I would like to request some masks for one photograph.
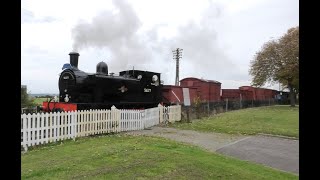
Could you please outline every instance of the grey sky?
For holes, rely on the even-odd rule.
[[[222,88],[237,88],[243,85],[250,85],[251,79],[248,73],[250,61],[263,44],[272,38],[280,38],[288,29],[299,25],[299,0],[214,0],[210,1],[180,0],[130,0],[126,1],[118,0],[114,3],[110,0],[93,0],[89,1],[75,0],[64,1],[60,0],[22,0],[21,49],[21,84],[27,85],[30,93],[58,93],[58,78],[63,64],[69,62],[68,53],[76,49],[80,54],[78,67],[85,72],[95,72],[96,64],[101,61],[107,62],[110,72],[117,73],[125,69],[138,69],[160,72],[165,84],[174,84],[175,68],[175,63],[172,57],[172,50],[178,47],[184,49],[180,67],[180,79],[191,76],[199,78],[216,80],[222,82]],[[264,87],[279,89],[278,85]]]

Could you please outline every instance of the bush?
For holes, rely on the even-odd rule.
[[[25,108],[25,107],[29,108],[35,106],[35,103],[33,102],[33,98],[27,93],[25,88],[21,88],[21,108]]]

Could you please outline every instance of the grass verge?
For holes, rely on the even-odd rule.
[[[34,103],[37,105],[42,105],[44,101],[46,101],[50,99],[51,98],[34,98]]]
[[[75,141],[70,140],[57,145],[54,144],[36,148],[21,155],[22,165],[22,179],[219,179],[294,179],[298,179],[298,176],[260,165],[208,152],[196,147],[157,137],[119,135],[115,135],[81,138]]]
[[[195,121],[191,123],[177,123],[170,125],[173,127],[192,130],[208,132],[217,132],[235,134],[253,134],[262,133],[287,136],[299,138],[299,107],[280,106],[276,106],[270,106],[254,108],[250,108],[232,111],[224,113],[218,114],[214,116]]]

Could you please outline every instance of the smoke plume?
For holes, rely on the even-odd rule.
[[[117,63],[112,63],[114,69],[122,68],[131,61],[144,62],[151,58],[150,52],[146,51],[145,44],[143,38],[138,35],[138,31],[142,24],[130,5],[124,1],[120,0],[114,0],[113,3],[118,11],[117,13],[113,13],[108,11],[102,12],[92,19],[92,22],[81,22],[75,26],[72,32],[74,40],[73,48],[75,52],[80,50],[91,47],[96,48],[107,48],[111,53],[113,61]]]
[[[158,31],[156,26],[147,32],[138,33],[142,26],[141,22],[131,6],[126,1],[120,0],[113,0],[117,13],[113,13],[108,11],[103,12],[94,17],[91,22],[81,22],[75,26],[72,32],[74,43],[73,47],[75,51],[87,48],[107,48],[111,53],[112,61],[111,63],[112,69],[120,70],[124,70],[128,64],[145,64],[149,67],[154,67],[148,71],[156,69],[156,71],[162,73],[165,81],[173,83],[175,68],[171,69],[166,65],[170,60],[172,63],[172,50],[179,48],[184,49],[181,61],[187,62],[192,68],[187,72],[180,72],[180,78],[183,74],[200,78],[199,76],[204,76],[209,79],[216,78],[222,78],[222,74],[230,76],[231,72],[235,72],[235,67],[224,52],[218,45],[217,39],[218,35],[215,29],[217,19],[221,16],[222,8],[212,3],[203,14],[202,18],[198,23],[190,22],[186,25],[180,27],[176,36],[169,39],[158,39]],[[156,59],[157,63],[151,62]],[[155,66],[162,64],[159,68]],[[164,49],[169,52],[163,52]]]

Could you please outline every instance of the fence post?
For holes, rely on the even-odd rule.
[[[144,129],[147,128],[147,118],[145,117],[147,117],[146,113],[147,115],[147,110],[143,110],[143,127]]]
[[[117,118],[118,126],[117,132],[120,132],[121,128],[120,130],[121,126],[121,111],[118,109],[116,109]]]
[[[31,130],[32,132],[31,127],[31,121],[32,117],[30,113],[28,113],[27,118],[27,126],[28,130],[26,131],[28,131],[27,135],[27,139],[26,144],[27,146],[31,146]]]
[[[208,117],[210,113],[210,102],[209,101],[211,100],[208,100],[207,109],[208,109],[207,111]]]
[[[228,98],[226,98],[226,113],[228,110]]]
[[[111,119],[112,123],[114,126],[113,128],[114,132],[119,132],[120,130],[121,123],[120,122],[120,116],[121,116],[120,112],[121,114],[120,110],[116,109],[117,108],[113,105],[111,108]],[[117,123],[118,125],[116,128]]]
[[[114,123],[115,119],[115,109],[116,109],[114,105],[111,107],[111,123],[112,125],[116,124]],[[112,128],[112,131],[114,131],[114,125]]]
[[[178,120],[181,121],[181,105],[179,105],[178,108]],[[189,106],[188,105],[188,107],[189,107]]]
[[[159,124],[163,122],[163,107],[160,103],[158,106],[159,114]]]
[[[242,95],[240,93],[240,110],[242,107]]]
[[[60,139],[60,132],[61,134],[60,128],[62,131],[61,126],[62,121],[61,123],[62,120],[60,116],[60,112],[54,112],[53,114],[55,118],[57,121],[57,132],[56,141],[59,141]],[[50,142],[50,139],[47,140]]]
[[[72,126],[71,124],[72,130],[72,134],[74,142],[76,139],[76,135],[77,121],[77,111],[72,111],[72,115],[71,118],[72,116],[71,120]]]
[[[187,123],[190,123],[190,106],[187,106]],[[196,110],[197,110],[197,109],[196,108]]]
[[[37,117],[35,125],[36,130],[35,128],[36,135],[35,136],[36,143],[35,141],[36,145],[40,144],[40,140],[39,137],[41,136],[39,136],[41,128],[40,130],[39,126],[40,128],[40,119],[44,120],[43,119],[43,113],[39,114],[41,113],[37,113]]]
[[[25,153],[28,149],[28,147],[26,143],[27,141],[27,136],[26,132],[27,134],[27,128],[28,130],[27,125],[27,121],[26,114],[24,114],[22,115],[23,121],[23,142],[22,142]]]
[[[32,118],[31,123],[32,124],[31,128],[32,126],[31,131],[32,131],[31,138],[31,145],[34,146],[35,144],[35,130],[36,132],[35,126],[36,118],[37,114],[33,113],[32,114]]]
[[[170,122],[171,124],[172,120],[172,108],[171,107],[173,106],[167,106],[167,112],[166,110],[167,116],[167,122]]]
[[[50,113],[46,113],[47,115],[47,117],[44,122],[45,126],[44,125],[45,134],[44,132],[45,139],[45,143],[49,143],[49,135],[50,135],[48,131],[49,131],[49,124],[48,126],[49,122],[49,116],[50,118],[50,122],[54,121],[52,120],[54,119],[55,122],[57,120],[55,119],[57,118],[53,118],[53,113],[51,111]],[[57,133],[54,125],[54,135],[52,136],[56,137],[55,133],[56,135]]]

